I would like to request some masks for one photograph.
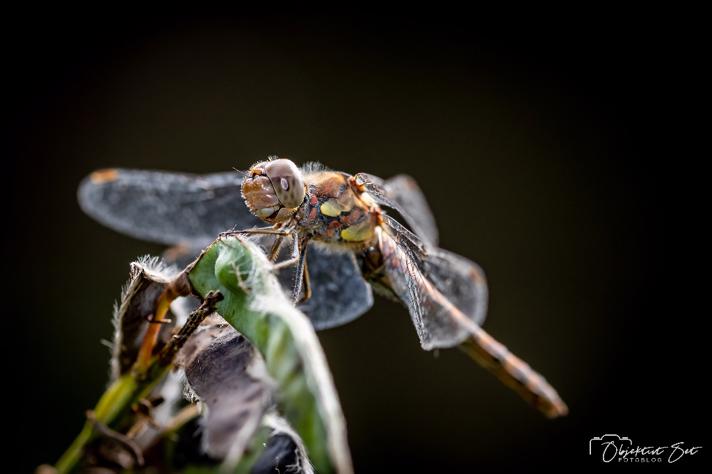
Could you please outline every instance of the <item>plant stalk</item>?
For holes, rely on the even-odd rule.
[[[167,373],[171,368],[175,356],[185,343],[190,335],[208,315],[214,311],[214,305],[223,298],[220,293],[209,293],[200,307],[190,314],[188,320],[175,337],[168,342],[158,355],[151,358],[145,369],[142,361],[138,360],[132,371],[120,377],[110,385],[100,398],[95,407],[93,419],[86,421],[80,433],[60,458],[55,465],[56,471],[60,474],[72,472],[82,457],[87,444],[93,440],[96,434],[95,425],[98,423],[109,426],[117,420],[119,416],[136,403],[148,396],[155,386]]]

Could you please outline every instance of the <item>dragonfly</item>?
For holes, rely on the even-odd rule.
[[[112,229],[140,239],[173,246],[169,253],[174,258],[192,258],[218,236],[234,232],[259,239],[286,290],[290,291],[295,304],[309,317],[316,331],[345,324],[364,314],[373,304],[373,292],[404,304],[409,312],[423,350],[458,347],[551,419],[568,414],[568,409],[556,390],[539,374],[482,328],[487,309],[488,289],[484,272],[477,264],[464,257],[439,247],[437,225],[424,195],[414,179],[404,174],[385,180],[366,173],[351,174],[331,170],[315,162],[299,167],[289,159],[271,156],[244,171],[196,175],[171,172],[112,168],[93,172],[81,182],[78,192],[79,205],[88,215]]]

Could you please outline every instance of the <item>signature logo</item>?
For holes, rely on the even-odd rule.
[[[607,463],[615,462],[622,463],[675,463],[683,458],[698,454],[702,447],[687,445],[682,441],[677,442],[666,445],[656,445],[642,446],[634,444],[631,438],[614,434],[606,434],[593,437],[589,440],[589,456],[600,456],[602,462]]]

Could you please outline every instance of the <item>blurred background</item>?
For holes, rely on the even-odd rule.
[[[235,12],[209,15],[128,13],[95,14],[65,11],[5,19],[6,109],[4,164],[6,276],[5,410],[13,419],[8,449],[12,471],[28,472],[39,463],[54,462],[75,436],[107,381],[108,351],[99,341],[112,337],[111,310],[134,258],[163,249],[113,233],[82,214],[75,200],[77,183],[93,169],[115,166],[203,173],[246,167],[272,153],[302,162],[315,160],[347,172],[365,171],[385,178],[403,172],[418,179],[439,223],[442,246],[478,262],[488,274],[492,301],[484,328],[546,376],[570,406],[569,417],[548,421],[458,351],[422,352],[406,310],[383,299],[352,325],[319,333],[345,410],[356,471],[460,472],[557,465],[598,466],[587,452],[589,437],[614,432],[649,444],[704,441],[700,419],[709,416],[708,399],[696,380],[702,372],[702,282],[693,273],[698,264],[687,217],[702,218],[690,206],[702,191],[692,183],[696,171],[663,147],[669,102],[684,89],[666,80],[685,71],[673,64],[681,58],[662,29],[644,28],[642,19],[585,23],[575,18],[554,28],[533,22],[494,28],[487,17],[461,14],[306,17]]]

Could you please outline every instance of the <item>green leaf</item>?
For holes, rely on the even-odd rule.
[[[345,423],[336,392],[323,352],[309,320],[290,303],[272,272],[272,266],[258,247],[247,240],[232,236],[217,240],[206,249],[187,272],[194,291],[204,298],[210,291],[219,291],[225,298],[215,306],[218,313],[253,344],[262,355],[268,373],[277,385],[276,397],[279,410],[302,439],[311,460],[319,472],[335,471],[342,473],[353,472],[346,436]]]

